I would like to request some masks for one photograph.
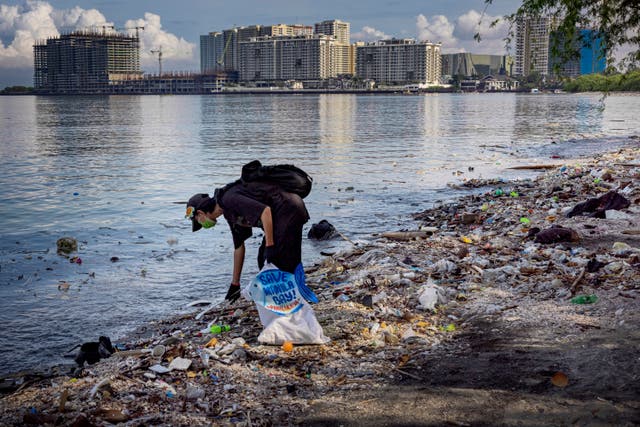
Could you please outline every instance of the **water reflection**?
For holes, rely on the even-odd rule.
[[[547,140],[570,139],[592,135],[599,135],[602,131],[602,114],[597,96],[578,97],[573,95],[527,94],[520,94],[515,97],[515,114],[514,137],[517,141],[526,141],[534,138],[538,140],[543,139]]]
[[[36,109],[37,142],[43,155],[56,156],[78,156],[82,157],[117,154],[134,149],[129,143],[138,140],[141,123],[140,97],[131,96],[85,97],[37,97]]]
[[[318,97],[319,135],[320,144],[319,149],[323,155],[319,158],[321,169],[332,171],[333,176],[349,173],[343,169],[354,156],[353,148],[354,136],[354,119],[356,112],[356,95],[322,95]]]
[[[306,200],[313,223],[326,218],[352,239],[370,239],[373,233],[412,225],[409,214],[442,197],[452,197],[446,183],[473,176],[466,166],[473,166],[487,177],[504,176],[506,161],[530,155],[547,155],[544,145],[557,136],[559,147],[575,155],[577,145],[598,151],[603,140],[574,144],[564,143],[571,135],[638,134],[639,97],[609,97],[604,114],[596,109],[599,95],[585,95],[441,94],[430,96],[360,96],[352,95],[252,96],[30,97],[0,97],[1,144],[0,175],[0,321],[3,325],[0,346],[17,349],[0,357],[0,368],[10,370],[31,365],[35,356],[30,352],[34,342],[50,344],[41,354],[55,358],[77,342],[95,339],[98,333],[118,337],[123,330],[146,319],[161,317],[196,299],[223,297],[229,279],[232,243],[225,226],[207,232],[191,233],[181,204],[192,192],[209,191],[238,177],[242,164],[257,158],[266,163],[297,163],[315,178],[314,190]],[[55,239],[68,234],[81,240],[81,266],[55,254]],[[324,248],[305,239],[304,261],[310,265]],[[59,279],[72,282],[71,292],[61,295],[56,286]],[[254,254],[247,254],[247,275],[254,267]],[[44,316],[52,328],[42,328]],[[50,329],[58,332],[51,341]]]
[[[426,143],[430,140],[439,138],[442,135],[448,133],[449,129],[445,122],[441,120],[441,106],[440,101],[442,97],[437,94],[432,95],[426,95],[422,97],[422,103],[418,105],[421,107],[423,130],[423,139]]]

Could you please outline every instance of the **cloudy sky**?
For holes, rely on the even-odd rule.
[[[514,11],[520,2],[516,0],[497,0],[487,9],[481,21],[484,0],[390,0],[386,1],[342,0],[243,0],[227,1],[205,0],[66,0],[54,1],[18,0],[0,0],[0,89],[12,85],[32,85],[34,42],[77,29],[92,28],[102,32],[104,25],[121,29],[144,26],[145,30],[140,32],[142,67],[145,72],[157,72],[157,61],[149,51],[162,46],[164,71],[199,71],[199,35],[236,26],[302,23],[308,25],[327,19],[339,19],[350,23],[352,41],[373,41],[388,38],[412,38],[443,43],[443,53],[464,52],[505,54],[504,39],[508,27],[503,21],[491,29],[488,24],[497,18]],[[472,37],[480,29],[483,39],[479,44]]]

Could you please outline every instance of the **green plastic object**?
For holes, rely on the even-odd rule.
[[[500,188],[497,188],[499,189],[496,189],[494,194],[496,195],[494,196],[500,196],[504,195],[504,191]]]
[[[592,295],[580,295],[575,297],[570,300],[574,304],[591,304],[597,302],[598,298],[595,294],[590,294]]]
[[[219,334],[223,332],[229,331],[232,328],[228,325],[221,325],[215,324],[210,326],[210,332],[213,334]]]

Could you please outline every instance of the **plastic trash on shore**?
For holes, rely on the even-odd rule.
[[[418,291],[418,299],[421,304],[417,307],[423,310],[434,310],[436,305],[446,303],[446,299],[445,292],[443,288],[431,282],[420,287]]]
[[[320,300],[313,308],[314,319],[332,343],[324,346],[294,345],[292,353],[256,339],[264,328],[254,301],[210,306],[199,318],[183,314],[144,325],[140,334],[126,341],[128,350],[120,351],[69,379],[67,372],[31,383],[30,376],[1,383],[19,392],[3,396],[3,422],[19,426],[31,408],[51,424],[68,425],[103,424],[126,413],[129,425],[211,425],[274,425],[306,424],[296,416],[307,412],[311,401],[328,402],[348,396],[368,409],[388,401],[385,384],[401,381],[446,381],[484,386],[514,387],[526,399],[532,388],[574,386],[595,394],[616,392],[613,387],[624,384],[630,398],[635,397],[619,372],[632,372],[638,362],[632,357],[637,324],[640,258],[638,221],[599,219],[584,215],[568,218],[559,213],[603,192],[588,171],[611,169],[611,188],[623,188],[632,205],[624,213],[635,214],[640,202],[640,169],[635,166],[607,167],[616,164],[639,164],[640,148],[593,159],[599,164],[550,170],[535,181],[519,181],[517,185],[494,180],[469,180],[469,185],[483,189],[415,215],[417,230],[431,228],[435,232],[423,238],[401,240],[380,238],[328,257],[306,270],[306,282]],[[578,365],[566,352],[540,353],[537,346],[505,345],[526,336],[541,344],[567,347],[576,343],[589,345],[593,336],[599,338]],[[582,240],[536,243],[520,219],[526,217],[540,232],[556,224],[579,232]],[[155,373],[148,367],[158,365],[166,369],[175,357],[192,360],[189,369]],[[626,410],[624,421],[637,419],[636,410],[613,403],[608,407],[617,415]],[[581,422],[592,418],[586,404],[569,408]],[[597,295],[599,302],[574,306],[570,298]],[[567,397],[562,393],[547,394],[549,405],[563,405]],[[113,377],[112,383],[100,388],[93,400],[85,397],[104,378]],[[363,402],[355,399],[376,389],[380,391],[379,399]],[[461,212],[485,212],[476,220],[460,221]],[[230,330],[215,336],[210,333],[212,324],[232,326]],[[610,348],[629,349],[609,365]],[[158,344],[167,348],[160,361],[151,352]],[[295,320],[305,309],[293,313],[294,333],[300,330]],[[502,198],[492,193],[499,184],[505,189]],[[265,310],[276,321],[287,317]],[[516,187],[519,197],[506,197]],[[461,243],[461,236],[469,237],[473,243]],[[501,401],[492,407],[502,411]],[[531,406],[537,418],[543,415]],[[331,403],[325,411],[336,411]],[[501,357],[494,358],[497,347]]]

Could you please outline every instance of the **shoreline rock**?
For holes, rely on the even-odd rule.
[[[320,346],[296,346],[290,351],[256,343],[261,326],[252,302],[223,305],[194,320],[198,310],[143,326],[126,340],[127,349],[82,370],[76,377],[60,375],[32,381],[1,399],[0,415],[6,425],[105,425],[109,423],[128,425],[381,425],[400,424],[511,425],[525,419],[535,424],[640,423],[640,370],[636,361],[640,335],[640,148],[630,147],[549,170],[534,180],[507,182],[473,180],[472,187],[488,189],[414,215],[418,230],[391,231],[370,244],[355,246],[307,269],[307,283],[321,299],[313,308],[331,343]],[[579,203],[615,190],[631,202],[614,219],[564,215]],[[579,237],[560,242],[536,243],[529,231],[535,227],[544,230],[554,226],[572,229]],[[216,336],[201,331],[211,323],[229,324],[231,329]],[[595,304],[572,304],[571,297],[586,294],[598,295]],[[164,352],[151,352],[162,345]]]

